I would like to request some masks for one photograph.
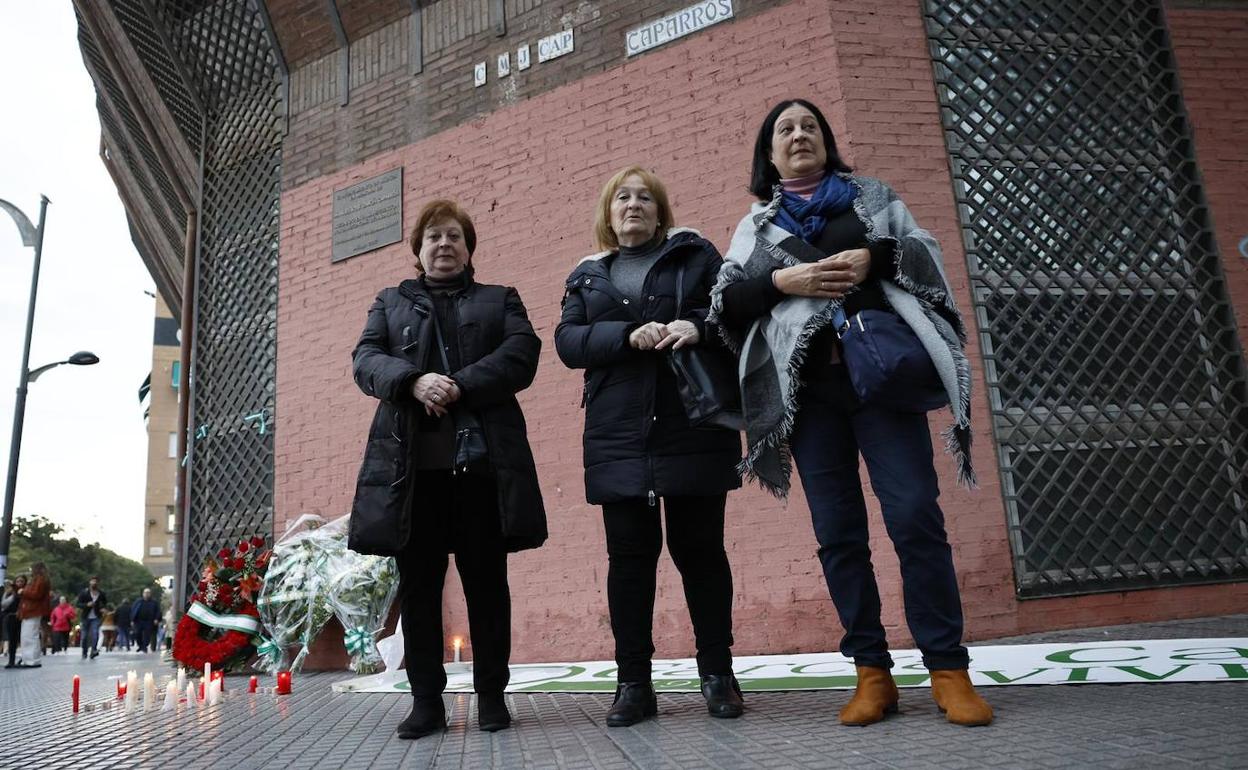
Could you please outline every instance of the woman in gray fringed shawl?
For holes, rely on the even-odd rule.
[[[849,320],[864,309],[895,312],[918,335],[948,393],[955,424],[945,433],[962,481],[973,483],[969,451],[969,365],[963,351],[965,331],[943,272],[938,244],[914,219],[894,191],[876,179],[853,175],[838,155],[830,126],[816,107],[805,100],[785,100],[768,113],[756,140],[750,189],[760,200],[737,228],[712,295],[711,317],[739,356],[748,452],[741,469],[778,497],[789,493],[790,458],[795,459],[811,513],[825,579],[845,631],[840,652],[854,660],[858,675],[857,691],[840,713],[841,723],[861,726],[882,720],[898,703],[869,547],[866,509],[857,461],[862,454],[900,561],[907,621],[932,677],[932,695],[952,723],[988,725],[993,711],[972,688],[967,672],[969,657],[963,645],[960,595],[943,521],[927,416],[860,402],[850,381],[831,319],[839,306]]]

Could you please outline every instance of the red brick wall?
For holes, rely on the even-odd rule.
[[[680,224],[695,226],[722,248],[751,200],[744,190],[754,130],[765,111],[781,95],[807,95],[827,112],[846,155],[860,171],[887,179],[945,245],[947,266],[963,309],[971,305],[921,16],[914,0],[887,0],[869,11],[823,0],[795,0],[770,11],[710,28],[685,40],[333,174],[293,187],[283,195],[278,361],[277,528],[304,511],[333,516],[347,513],[373,403],[351,383],[349,355],[374,292],[410,275],[411,256],[400,244],[334,265],[329,262],[331,191],[400,165],[405,169],[405,223],[410,226],[421,203],[434,196],[458,197],[474,216],[480,237],[476,259],[481,280],[516,285],[545,344],[537,380],[522,396],[553,534],[547,546],[511,559],[516,661],[610,658],[613,651],[604,595],[606,559],[599,511],[583,502],[579,374],[562,368],[552,348],[563,279],[579,257],[591,251],[590,222],[599,184],[615,169],[637,159],[656,170],[668,184]],[[1015,600],[997,471],[981,378],[974,407],[978,492],[956,489],[949,458],[937,456],[948,526],[964,592],[968,638],[983,638],[1037,629],[1213,613],[1245,606],[1248,585],[1162,590],[1023,602]],[[737,652],[834,650],[841,633],[818,566],[807,510],[798,489],[787,507],[754,488],[729,496],[727,545],[734,572]],[[655,616],[655,639],[659,657],[692,655],[692,635],[677,574],[664,556]],[[902,617],[897,562],[871,497],[873,545],[891,640],[897,647],[911,644]],[[466,616],[454,576],[448,577],[446,635],[467,635]]]
[[[1240,252],[1240,242],[1248,250],[1248,167],[1248,7],[1238,10],[1171,10],[1167,13],[1185,101],[1194,131],[1195,144],[1229,292],[1235,308],[1240,346],[1248,344],[1248,256]]]

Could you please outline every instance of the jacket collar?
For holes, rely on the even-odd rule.
[[[404,280],[399,284],[398,289],[401,294],[414,301],[432,302],[432,297],[423,275],[417,278]],[[470,298],[475,291],[477,286],[470,268],[468,268],[463,295]]]
[[[609,272],[612,259],[619,254],[617,250],[599,252],[582,258],[568,279],[568,287],[586,277],[594,277],[609,278]],[[668,230],[665,239],[660,247],[659,262],[667,259],[672,253],[697,241],[703,240],[699,231],[691,228],[677,227]]]

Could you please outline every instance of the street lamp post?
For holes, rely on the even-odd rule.
[[[19,229],[24,246],[34,246],[34,258],[23,351],[14,411],[8,469],[3,511],[3,519],[0,525],[0,584],[6,577],[11,538],[12,520],[28,383],[46,371],[62,364],[89,365],[97,363],[99,358],[90,352],[78,352],[66,360],[40,367],[33,371],[29,370],[29,357],[33,328],[48,198],[41,196],[38,227],[34,227],[24,213],[11,203],[0,199],[0,207],[10,215]]]

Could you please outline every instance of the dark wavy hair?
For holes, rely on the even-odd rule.
[[[848,173],[853,170],[840,157],[833,133],[828,122],[818,107],[804,99],[792,98],[783,100],[773,107],[762,122],[755,142],[749,192],[764,201],[771,199],[774,186],[780,182],[779,172],[771,161],[772,140],[776,123],[781,113],[793,105],[803,106],[813,114],[820,128],[827,153],[825,172],[843,172]]]

